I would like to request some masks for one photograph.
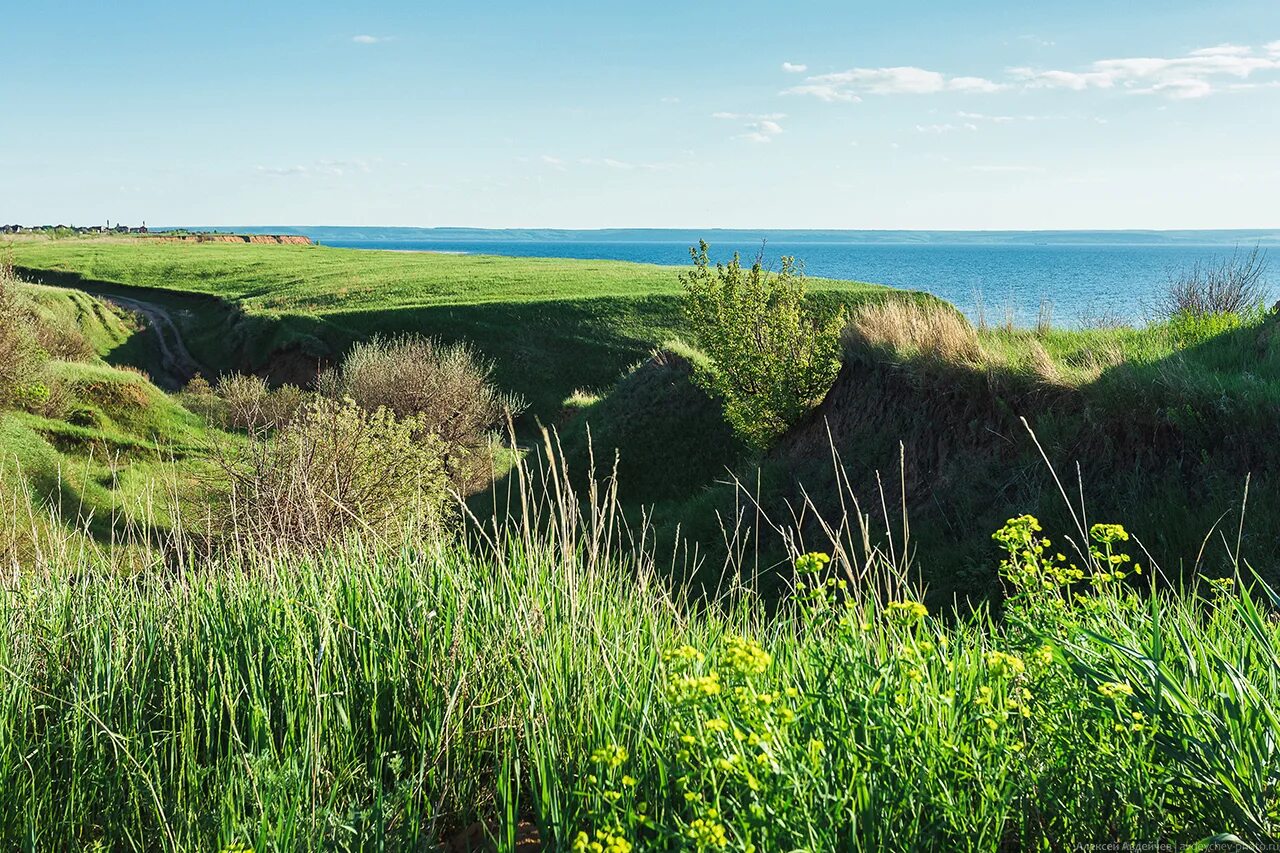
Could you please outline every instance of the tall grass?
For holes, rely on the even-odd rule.
[[[0,845],[25,850],[229,850],[514,848],[532,840],[548,849],[905,850],[1069,849],[1080,844],[1125,841],[1189,844],[1225,832],[1257,844],[1280,831],[1275,740],[1280,693],[1280,629],[1245,583],[1144,597],[1131,561],[1115,562],[1130,578],[1098,579],[1126,549],[1119,536],[1046,547],[1024,520],[1005,529],[1007,613],[928,613],[901,581],[900,557],[857,551],[860,510],[827,528],[852,542],[832,559],[797,553],[792,595],[773,611],[749,587],[749,549],[726,566],[726,581],[710,600],[675,589],[652,559],[647,530],[625,528],[607,479],[582,502],[572,499],[562,469],[537,476],[520,471],[510,507],[457,541],[373,545],[355,540],[309,555],[270,549],[192,561],[179,550],[140,571],[123,572],[92,548],[45,549],[57,558],[4,572],[0,608]]]

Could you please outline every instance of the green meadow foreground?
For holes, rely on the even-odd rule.
[[[702,284],[662,267],[252,246],[66,240],[18,242],[0,288],[0,847],[24,850],[736,850],[1059,850],[1118,843],[1261,850],[1280,835],[1280,605],[1271,583],[1280,562],[1280,319],[1256,303],[1231,311],[1182,311],[1142,329],[977,329],[937,300],[854,283],[812,282],[809,296],[743,270],[702,270]],[[173,394],[156,386],[181,342],[209,373]],[[752,338],[786,336],[787,371],[758,360]],[[796,312],[796,323],[733,325],[763,292],[772,317]],[[788,389],[789,374],[813,377],[820,391]],[[468,344],[374,335],[418,331]],[[307,385],[268,387],[248,369]]]
[[[354,545],[310,557],[259,555],[187,565],[144,565],[132,575],[81,549],[51,550],[44,569],[5,582],[0,647],[0,834],[9,848],[38,850],[133,850],[489,849],[658,850],[933,850],[1060,849],[1118,840],[1190,845],[1226,832],[1258,845],[1280,831],[1275,733],[1280,729],[1280,626],[1263,611],[1280,604],[1269,592],[1222,581],[1191,594],[1147,596],[1116,581],[1108,557],[1132,551],[1116,529],[1099,528],[1078,597],[1066,593],[1063,571],[1028,520],[1007,527],[1009,601],[1001,621],[987,613],[931,613],[896,584],[884,604],[859,589],[891,567],[799,560],[794,591],[774,614],[746,587],[727,588],[716,601],[698,604],[673,591],[642,552],[620,557],[592,549],[593,519],[577,518],[540,533],[512,527],[484,546],[424,545],[378,551]]]

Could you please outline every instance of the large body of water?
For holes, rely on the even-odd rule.
[[[1043,303],[1050,306],[1055,324],[1071,325],[1111,316],[1141,323],[1151,315],[1169,276],[1198,262],[1211,263],[1257,246],[1280,255],[1280,230],[1147,232],[947,232],[718,231],[632,230],[582,231],[312,227],[255,227],[230,230],[304,234],[323,245],[367,249],[434,251],[524,256],[605,259],[669,265],[689,265],[689,247],[702,236],[711,243],[713,259],[726,259],[736,250],[749,260],[763,249],[767,262],[789,254],[801,260],[810,276],[873,282],[930,292],[958,306],[974,319],[983,314],[990,323],[1003,322],[1009,311],[1020,325],[1034,322]]]

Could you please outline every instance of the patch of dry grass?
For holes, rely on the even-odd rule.
[[[863,347],[909,357],[924,358],[973,367],[981,367],[985,361],[983,349],[972,325],[955,309],[944,305],[928,305],[899,300],[888,300],[877,304],[861,306],[853,312],[844,332],[845,346]]]

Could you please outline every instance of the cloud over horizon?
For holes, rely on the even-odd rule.
[[[1154,94],[1177,100],[1202,98],[1220,91],[1280,85],[1280,80],[1259,83],[1245,82],[1254,75],[1280,71],[1280,40],[1257,48],[1229,43],[1193,50],[1179,57],[1134,57],[1097,60],[1078,70],[1048,69],[1020,66],[1007,69],[1008,80],[998,81],[979,76],[954,76],[914,66],[859,68],[807,77],[801,84],[784,89],[782,95],[811,96],[827,102],[859,103],[867,95],[929,95],[949,92],[970,93],[993,93],[1013,89],[1116,90],[1134,94]]]
[[[856,68],[845,71],[807,77],[803,84],[784,90],[785,95],[810,95],[829,102],[860,102],[863,95],[931,94],[949,91],[982,93],[999,91],[1006,86],[982,77],[970,76],[947,77],[942,73],[913,66],[894,66],[879,68]]]

